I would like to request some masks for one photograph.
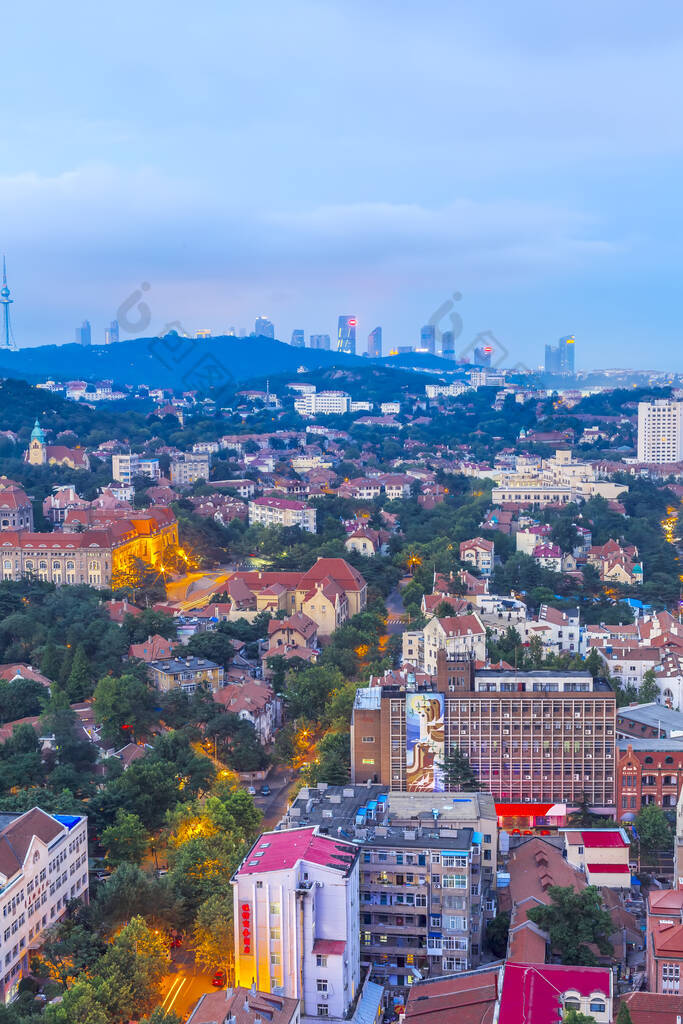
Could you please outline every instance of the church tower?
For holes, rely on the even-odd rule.
[[[45,465],[47,462],[47,456],[44,433],[39,423],[37,418],[31,434],[31,438],[29,447],[28,462],[34,465]]]

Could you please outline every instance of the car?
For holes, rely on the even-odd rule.
[[[224,987],[226,983],[226,973],[223,969],[219,969],[214,973],[211,984],[218,988]]]
[[[249,786],[247,789],[248,794],[251,796],[255,796],[257,792],[256,788],[253,786]]]
[[[260,790],[260,794],[263,796],[267,796],[271,794],[271,790],[269,786],[265,784],[261,786]]]

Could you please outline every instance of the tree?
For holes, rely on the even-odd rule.
[[[170,1011],[166,1011],[161,1007],[156,1007],[149,1016],[144,1017],[140,1024],[182,1024],[180,1017]]]
[[[500,959],[504,958],[506,954],[510,921],[510,913],[506,911],[497,913],[495,918],[488,922],[486,930],[486,936],[489,947],[494,956]]]
[[[628,1004],[622,1000],[616,1019],[615,1024],[633,1024]]]
[[[50,976],[58,981],[64,988],[68,988],[82,972],[91,970],[106,950],[106,946],[102,938],[84,925],[76,918],[66,920],[55,928],[51,928],[42,947],[39,959],[40,964],[39,971],[47,970]]]
[[[147,731],[153,718],[154,696],[147,684],[132,674],[125,674],[120,677],[108,675],[99,680],[94,693],[94,712],[96,721],[102,725],[102,734],[105,741],[114,744],[123,744],[141,736]]]
[[[464,791],[473,792],[479,790],[479,783],[476,775],[466,755],[456,746],[452,746],[441,762],[437,761],[437,765],[443,772],[446,785],[450,791]]]
[[[642,683],[638,691],[638,702],[642,704],[655,702],[660,694],[656,676],[654,669],[650,668],[644,673]]]
[[[79,645],[76,649],[68,678],[66,682],[66,691],[71,702],[79,701],[90,695],[92,686],[92,677],[89,662],[83,646]]]
[[[589,945],[595,944],[602,955],[613,956],[613,948],[609,939],[614,927],[609,913],[603,908],[599,889],[591,885],[578,893],[571,887],[551,886],[548,891],[551,901],[549,905],[533,908],[527,912],[528,918],[549,934],[552,949],[557,950],[563,964],[593,966],[596,962],[596,958]]]
[[[571,1008],[566,1010],[563,1019],[563,1024],[597,1024],[596,1019],[591,1015],[587,1015],[575,1009]]]
[[[233,961],[234,953],[233,900],[231,891],[222,891],[208,897],[198,908],[193,933],[196,960],[209,971],[221,967],[226,971],[226,979],[229,975],[228,967]]]
[[[136,864],[140,863],[149,844],[150,837],[137,815],[120,808],[116,813],[115,823],[102,831],[101,842],[107,853],[106,857],[108,865],[114,868],[125,862]]]
[[[634,831],[643,849],[652,852],[661,850],[670,846],[672,834],[671,826],[662,808],[654,804],[642,806],[636,817],[634,824]]]

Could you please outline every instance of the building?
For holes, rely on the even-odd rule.
[[[646,969],[648,990],[653,993],[673,995],[681,994],[680,980],[683,967],[683,890],[679,889],[648,892],[647,901],[646,938]]]
[[[90,507],[90,503],[79,496],[72,484],[62,487],[56,486],[51,494],[43,500],[43,514],[55,528],[62,526],[70,509],[85,509]]]
[[[311,334],[309,337],[309,348],[319,350],[330,350],[330,334]]]
[[[567,336],[560,339],[556,346],[548,345],[545,346],[545,372],[552,374],[573,374],[575,367],[575,340],[574,336]]]
[[[372,976],[386,987],[389,1005],[403,1004],[413,982],[427,974],[431,976],[466,970],[479,963],[486,920],[494,916],[495,853],[497,837],[494,801],[487,794],[463,794],[464,813],[450,800],[419,797],[408,806],[400,794],[389,794],[383,786],[320,786],[302,789],[288,809],[279,827],[314,826],[319,833],[345,837],[360,847],[360,900],[361,958],[372,965]]]
[[[207,659],[191,656],[183,658],[179,657],[156,661],[152,661],[148,663],[149,676],[154,687],[163,692],[180,689],[185,693],[191,694],[202,688],[212,691],[216,691],[224,685],[224,671],[223,667]]]
[[[460,543],[460,559],[477,569],[481,576],[487,577],[491,576],[493,570],[494,556],[494,542],[478,537]]]
[[[288,655],[291,651],[295,656],[299,651],[303,654],[309,650],[317,650],[318,644],[318,629],[316,623],[307,616],[301,613],[296,613],[284,619],[271,619],[268,624],[268,650],[267,657],[278,655]]]
[[[425,393],[427,398],[432,399],[439,397],[457,397],[468,390],[468,385],[461,381],[457,381],[450,384],[429,384],[425,385]]]
[[[379,325],[368,335],[367,348],[367,353],[370,358],[382,358],[382,329]]]
[[[187,1019],[187,1024],[265,1024],[300,1024],[300,1001],[275,994],[261,992],[251,987],[238,987],[203,994]]]
[[[555,1024],[564,1019],[567,1011],[574,1010],[599,1024],[609,1024],[613,1019],[613,972],[607,967],[572,966],[557,964],[535,964],[506,962],[502,970],[502,988],[495,1018],[496,1024]]]
[[[317,392],[313,391],[301,395],[294,399],[294,408],[301,416],[330,415],[341,415],[349,412],[350,397],[347,393],[340,391],[329,391]]]
[[[149,458],[136,454],[129,454],[112,455],[112,476],[114,480],[126,485],[131,485],[135,476],[145,476],[154,481],[161,479],[161,470],[158,458]]]
[[[341,315],[338,319],[337,351],[355,355],[356,351],[356,336],[357,320],[355,316],[347,315]]]
[[[292,332],[290,343],[292,347],[301,348],[305,348],[305,333],[303,329],[294,329]]]
[[[168,659],[172,657],[173,649],[177,645],[177,641],[167,639],[158,634],[148,636],[146,641],[129,645],[128,654],[129,658],[139,659],[148,663],[164,659]]]
[[[104,335],[104,344],[108,345],[116,343],[119,341],[119,325],[118,320],[112,320],[108,328],[105,328]]]
[[[80,327],[76,328],[75,335],[75,340],[76,344],[86,347],[90,347],[92,342],[91,337],[91,323],[85,319]]]
[[[473,354],[473,364],[488,369],[491,369],[493,349],[490,345],[475,347]]]
[[[639,740],[669,738],[683,743],[683,713],[671,709],[661,704],[654,702],[645,704],[627,706],[619,708],[616,721],[616,731],[619,739],[627,739],[633,737]]]
[[[602,887],[631,889],[630,852],[630,843],[623,829],[596,829],[592,830],[568,830],[564,832],[566,862],[584,872],[588,884]]]
[[[80,899],[87,903],[89,898],[88,881],[87,817],[77,815],[51,815],[35,807],[22,814],[0,813],[0,903],[3,923],[0,942],[0,961],[3,970],[1,996],[3,1002],[9,1002],[16,995],[19,982],[30,973],[29,962],[43,943],[46,930],[65,917],[70,899]]]
[[[367,557],[372,557],[378,554],[386,554],[389,549],[390,534],[383,530],[375,530],[365,526],[360,526],[349,534],[345,542],[345,548]]]
[[[277,727],[280,723],[280,700],[276,698],[270,686],[258,680],[248,678],[235,683],[229,683],[214,693],[214,699],[225,711],[233,714],[252,725],[260,743],[264,746],[272,741]]]
[[[642,991],[634,991],[623,994],[619,1002],[627,1005],[630,1013],[632,1024],[678,1024],[678,1019],[683,1020],[683,995],[665,994],[658,994]]]
[[[473,672],[470,658],[446,662],[444,655],[435,677],[406,673],[405,678],[357,690],[351,724],[351,778],[356,783],[372,781],[402,792],[433,792],[448,788],[441,766],[450,750],[457,747],[469,760],[482,788],[493,793],[499,817],[527,824],[563,823],[570,808],[576,808],[584,802],[612,817],[615,811],[615,695],[611,689],[585,672],[518,672],[487,669]]]
[[[23,489],[13,481],[9,480],[6,476],[1,476],[0,481],[0,531],[13,530],[23,530],[32,531],[34,523],[32,502]]]
[[[349,1015],[360,985],[360,947],[358,927],[360,849],[352,843],[320,834],[312,826],[285,831],[266,832],[256,842],[232,878],[235,913],[235,984],[247,987],[254,985],[262,991],[300,1000],[303,1016],[342,1019]]]
[[[170,475],[171,483],[183,486],[191,485],[198,480],[208,480],[210,472],[210,453],[184,453],[170,460]]]
[[[445,657],[449,661],[463,657],[482,662],[486,660],[486,628],[477,613],[437,618],[435,614],[422,630],[405,631],[402,636],[403,661],[416,666],[421,670],[435,676],[439,669],[439,652],[445,652]]]
[[[259,524],[270,527],[296,527],[311,533],[316,533],[317,509],[303,502],[272,497],[259,497],[249,501],[248,507],[249,525]]]
[[[36,419],[31,435],[29,447],[24,454],[24,460],[32,465],[59,465],[66,466],[72,469],[83,469],[88,470],[90,466],[89,458],[85,450],[79,447],[73,448],[58,445],[54,446],[47,445],[44,432],[39,423],[38,419]]]
[[[102,528],[85,530],[79,533],[38,533],[8,530],[0,534],[0,580],[18,580],[28,576],[58,584],[87,584],[99,588],[110,586],[117,573],[124,573],[128,561],[136,556],[152,566],[162,561],[167,547],[178,545],[178,527],[172,512],[166,508],[154,508],[119,518]]]
[[[420,332],[419,350],[425,351],[431,353],[435,353],[436,336],[435,332],[436,330],[434,325],[429,324],[421,327]]]
[[[637,454],[638,462],[651,464],[672,463],[683,461],[683,403],[669,399],[658,399],[648,402],[638,402],[638,423]]]
[[[675,808],[683,788],[683,736],[680,740],[661,738],[618,740],[617,766],[616,779],[617,784],[616,795],[619,821],[632,821],[642,806],[654,804],[666,809]]]
[[[262,337],[274,339],[274,325],[269,319],[263,316],[259,316],[255,319],[254,328],[254,335],[257,337]]]
[[[453,330],[448,330],[441,333],[441,353],[443,357],[455,360],[455,334]]]

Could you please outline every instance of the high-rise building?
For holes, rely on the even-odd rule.
[[[382,358],[382,328],[378,325],[368,336],[367,349],[367,353],[370,358]]]
[[[10,307],[13,302],[10,296],[10,291],[7,283],[5,258],[3,256],[3,275],[2,288],[0,291],[0,302],[3,308],[2,317],[2,337],[0,340],[0,348],[8,349],[12,349],[16,348],[11,325],[10,311]]]
[[[648,463],[674,463],[683,461],[683,403],[667,399],[659,399],[649,402],[638,402],[638,429],[637,452],[639,462]]]
[[[110,326],[104,330],[104,344],[107,345],[119,342],[119,324],[117,320],[110,321]]]
[[[267,832],[259,837],[232,878],[235,913],[235,983],[301,1000],[303,1016],[342,1020],[350,1016],[360,982],[359,887],[360,847],[335,837],[322,835],[312,827],[291,830]]]
[[[255,321],[254,328],[254,336],[259,337],[274,338],[274,324],[267,318],[262,316],[258,316]]]
[[[429,324],[423,326],[420,331],[420,349],[425,350],[431,353],[435,353],[435,326]]]
[[[76,328],[75,335],[76,343],[86,347],[91,346],[91,323],[85,319],[80,327]]]
[[[442,356],[445,358],[455,359],[455,338],[453,330],[443,331],[441,336]]]
[[[292,347],[301,348],[305,348],[305,334],[303,329],[293,329],[291,337],[291,343],[290,341]]]
[[[357,320],[355,316],[347,315],[343,315],[338,317],[338,332],[337,351],[355,355],[356,351],[356,334]]]
[[[493,348],[489,345],[475,348],[473,361],[475,365],[490,368],[492,359]]]
[[[330,334],[311,334],[309,337],[309,346],[311,349],[330,350]]]
[[[472,661],[465,656],[449,659],[440,651],[436,676],[405,670],[357,691],[351,727],[351,768],[353,783],[378,782],[398,791],[441,792],[449,787],[440,766],[455,747],[467,756],[482,789],[492,792],[500,817],[526,817],[526,822],[564,824],[569,811],[585,801],[599,814],[615,814],[615,695],[608,685],[583,672],[534,671],[523,673],[493,670],[472,671]]]
[[[557,346],[545,345],[545,372],[550,373],[573,374],[575,367],[575,340],[574,336],[567,336],[559,339]]]

